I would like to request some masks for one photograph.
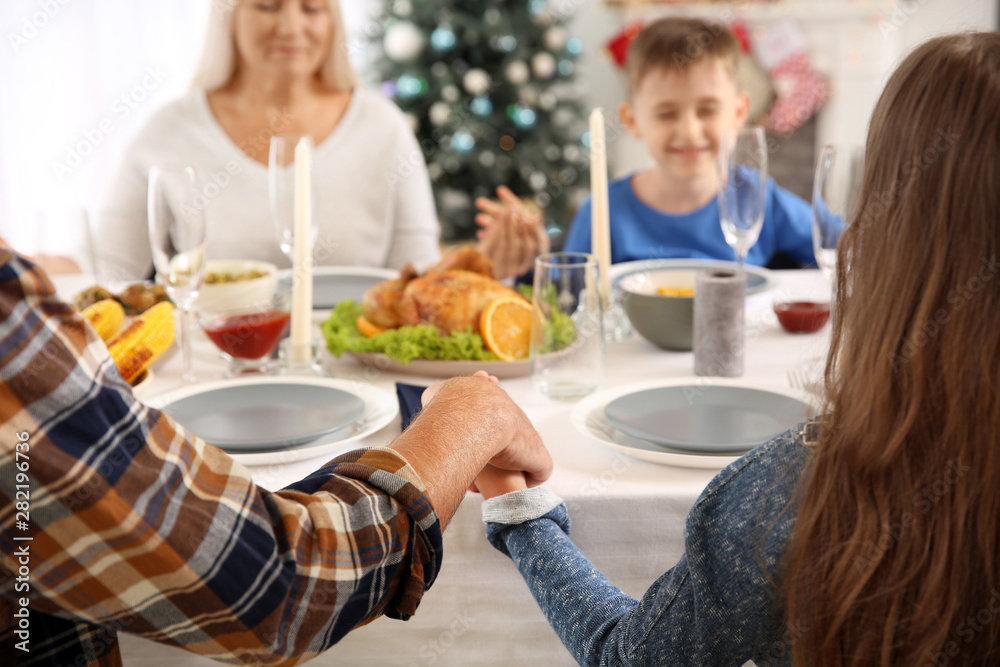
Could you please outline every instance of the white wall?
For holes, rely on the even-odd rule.
[[[818,115],[817,143],[846,142],[863,143],[870,113],[888,75],[909,49],[934,35],[968,29],[979,30],[997,29],[997,0],[780,0],[776,3],[757,5],[745,2],[619,8],[606,6],[604,0],[577,0],[578,8],[573,24],[574,32],[586,42],[587,49],[580,68],[591,84],[588,104],[616,110],[625,93],[622,75],[609,58],[598,52],[611,36],[633,20],[654,18],[670,13],[691,13],[723,21],[740,15],[752,26],[763,29],[772,21],[789,16],[799,21],[808,37],[814,65],[832,80],[834,95]],[[642,147],[625,134],[609,151],[612,173],[622,174],[644,165],[648,159]]]

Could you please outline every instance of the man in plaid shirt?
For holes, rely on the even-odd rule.
[[[275,493],[253,485],[248,471],[220,450],[185,432],[166,415],[137,403],[97,335],[74,309],[57,298],[48,279],[37,267],[0,244],[0,625],[0,665],[120,665],[116,632],[124,631],[225,662],[292,665],[315,657],[357,626],[382,614],[399,619],[409,619],[437,574],[442,558],[442,530],[477,474],[487,463],[526,473],[539,484],[552,472],[551,460],[526,416],[494,382],[482,377],[457,378],[437,385],[425,395],[426,409],[390,447],[351,452],[334,459],[303,480]]]

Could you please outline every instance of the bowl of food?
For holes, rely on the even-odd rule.
[[[194,305],[197,310],[219,311],[250,308],[271,300],[278,285],[277,267],[271,263],[253,260],[220,259],[207,261],[205,280]]]
[[[693,302],[696,270],[687,269],[661,269],[633,273],[622,279],[619,284],[622,305],[634,329],[654,345],[667,350],[688,351],[692,349],[693,327]]]

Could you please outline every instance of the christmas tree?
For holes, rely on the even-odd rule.
[[[479,196],[493,197],[496,186],[504,183],[519,196],[533,200],[544,210],[546,224],[556,246],[589,188],[586,114],[579,100],[585,87],[575,79],[576,61],[582,50],[582,42],[569,34],[566,25],[570,17],[558,11],[554,0],[511,0],[489,3],[472,0],[390,0],[382,11],[382,31],[372,39],[379,48],[374,64],[383,93],[395,101],[410,119],[428,165],[445,240],[472,238],[476,232],[474,199]]]

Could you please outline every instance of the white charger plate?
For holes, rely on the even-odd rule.
[[[326,378],[315,378],[296,376],[268,376],[217,381],[186,387],[160,395],[147,402],[149,406],[161,410],[174,403],[184,399],[223,389],[252,385],[271,385],[279,396],[283,386],[294,386],[311,385],[320,388],[338,389],[354,395],[363,400],[364,408],[360,418],[353,423],[312,440],[289,446],[282,446],[278,442],[275,450],[258,452],[229,452],[234,459],[246,465],[269,465],[285,463],[328,455],[334,452],[346,450],[348,445],[377,432],[390,423],[399,413],[398,401],[393,394],[364,383]]]
[[[666,258],[624,262],[612,265],[610,269],[610,276],[613,288],[618,290],[620,283],[625,277],[639,272],[666,269],[685,269],[690,270],[723,269],[734,270],[738,267],[735,262],[716,260],[689,258]],[[747,296],[776,287],[778,282],[771,271],[762,267],[751,265],[745,265],[745,270],[748,275]]]
[[[399,271],[385,268],[353,266],[323,266],[313,268],[313,308],[319,310],[333,309],[340,300],[351,299],[360,304],[364,292],[374,284],[399,277]],[[278,273],[279,281],[290,287],[292,280],[292,269],[287,269]]]
[[[571,423],[577,431],[605,446],[638,459],[654,463],[679,467],[719,470],[738,459],[742,454],[721,453],[714,454],[676,450],[628,435],[614,428],[605,417],[605,408],[612,401],[637,392],[664,387],[692,387],[692,391],[714,386],[721,387],[734,387],[768,391],[796,399],[815,408],[815,398],[808,393],[782,386],[756,383],[740,379],[686,377],[632,384],[596,393],[580,401],[571,411]]]

